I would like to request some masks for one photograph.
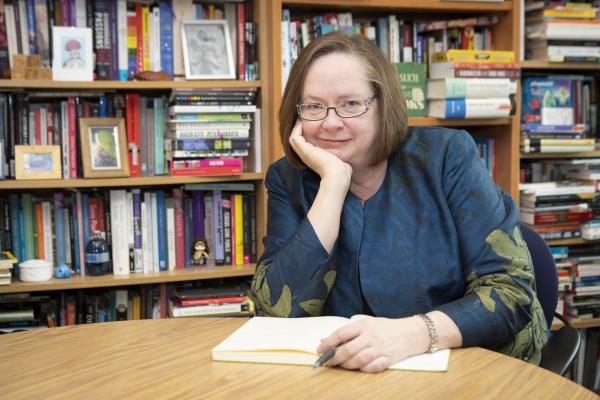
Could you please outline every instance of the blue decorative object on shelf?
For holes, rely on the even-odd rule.
[[[70,278],[71,276],[71,272],[70,268],[67,265],[63,264],[61,265],[57,266],[54,272],[55,278],[60,279],[66,278]]]

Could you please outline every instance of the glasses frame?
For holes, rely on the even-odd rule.
[[[303,104],[296,104],[296,107],[298,115],[301,119],[309,121],[321,121],[327,118],[330,110],[333,109],[337,116],[341,118],[355,118],[364,114],[370,109],[370,106],[375,99],[376,99],[377,95],[374,95],[363,100],[364,101],[365,110],[359,114],[352,116],[341,116],[337,110],[337,107],[341,106],[343,103],[336,105],[338,106],[325,107],[325,115],[321,118],[315,119],[311,118],[307,118],[303,116],[302,109]]]

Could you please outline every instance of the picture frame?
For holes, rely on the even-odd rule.
[[[61,157],[60,146],[56,145],[37,145],[33,146],[25,145],[15,145],[15,180],[62,179],[61,168]]]
[[[52,29],[52,72],[53,80],[62,81],[93,81],[93,69],[94,71],[92,32],[91,28],[81,28],[54,26]]]
[[[83,171],[84,178],[130,177],[126,136],[125,123],[124,118],[80,118],[81,151]]]
[[[226,20],[192,20],[181,22],[181,30],[185,75],[187,80],[216,79],[236,79],[236,74],[235,63],[233,57],[231,40],[228,25]]]

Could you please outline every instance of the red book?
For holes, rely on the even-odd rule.
[[[171,170],[171,176],[211,176],[234,175],[242,175],[242,168],[233,166],[234,167],[226,166],[216,166],[214,167],[202,167],[186,168]]]
[[[139,100],[139,94],[135,93],[126,93],[126,125],[128,148],[128,155],[130,174],[131,177],[137,177],[141,176],[141,165],[140,142]]]
[[[237,11],[237,58],[238,56],[237,65],[238,69],[237,70],[238,80],[245,80],[245,66],[246,62],[245,47],[245,3],[238,3],[236,11]],[[233,43],[236,39],[231,38]]]
[[[41,125],[41,112],[38,108],[38,110],[34,111],[35,123],[35,131],[36,129],[35,136],[35,143],[36,145],[40,145],[42,144],[41,135],[41,130],[42,132]]]
[[[241,303],[247,301],[247,296],[235,296],[233,297],[226,297],[208,298],[200,299],[202,298],[192,299],[185,299],[181,300],[177,299],[176,302],[177,305],[186,306],[203,305],[214,304],[218,304]]]
[[[68,122],[69,142],[69,156],[70,174],[70,178],[76,179],[78,174],[77,167],[77,141],[76,137],[77,133],[77,125],[76,110],[75,99],[73,96],[69,96],[67,100],[67,118]]]
[[[583,222],[591,220],[593,213],[591,209],[587,211],[579,212],[565,212],[534,214],[528,214],[522,213],[521,218],[523,222],[531,224],[549,224],[560,223],[579,222]]]

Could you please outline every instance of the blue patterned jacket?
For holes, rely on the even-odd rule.
[[[519,229],[519,213],[511,198],[496,186],[481,161],[477,147],[468,133],[444,128],[410,128],[405,140],[389,159],[385,178],[381,187],[364,205],[351,192],[345,197],[339,235],[331,254],[324,249],[306,216],[319,189],[320,177],[312,171],[294,169],[284,157],[269,167],[266,180],[268,192],[268,222],[264,253],[259,261],[252,285],[253,296],[263,313],[283,317],[329,315],[350,316],[360,314],[397,318],[438,310],[448,315],[456,324],[462,334],[463,346],[480,346],[497,350],[534,363],[539,363],[542,348],[549,334],[540,304],[535,295],[535,285],[530,256]]]

